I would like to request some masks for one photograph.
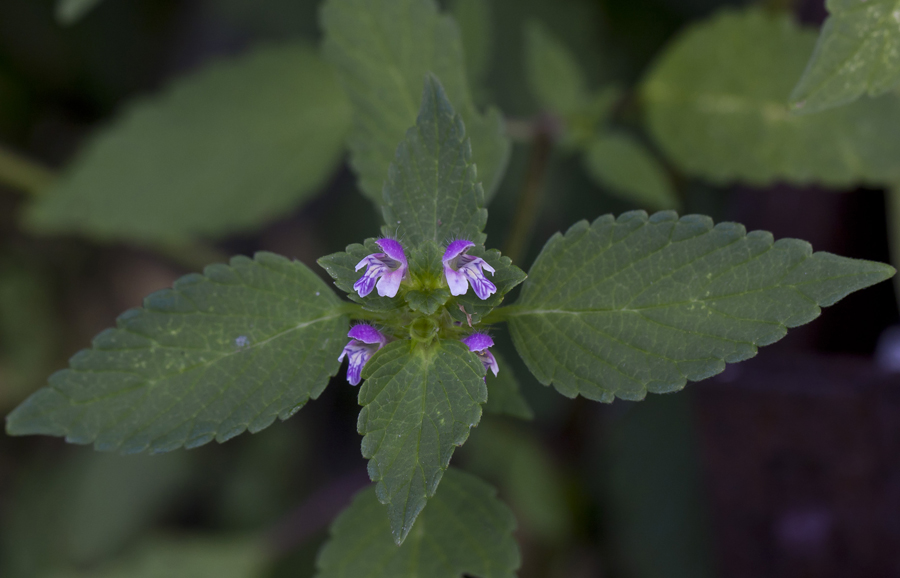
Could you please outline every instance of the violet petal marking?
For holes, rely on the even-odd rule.
[[[457,240],[449,243],[442,260],[446,279],[452,295],[457,296],[465,294],[470,284],[478,298],[484,300],[497,291],[496,286],[485,277],[483,270],[488,270],[492,275],[496,272],[484,259],[468,255],[467,251],[476,245],[472,242],[465,240]]]
[[[360,384],[362,368],[375,353],[386,344],[387,340],[385,336],[371,325],[365,324],[360,324],[351,328],[347,335],[352,339],[344,348],[338,360],[343,362],[344,356],[348,357],[349,363],[347,373],[347,380],[353,386]]]
[[[367,269],[363,276],[353,285],[353,289],[358,292],[360,297],[365,297],[376,287],[380,296],[392,298],[396,295],[408,269],[408,265],[404,250],[398,241],[386,237],[375,241],[384,252],[371,254],[362,259],[355,267],[356,272],[365,266]]]
[[[488,349],[494,345],[492,338],[488,335],[483,333],[474,333],[461,340],[463,343],[469,347],[470,351],[476,354],[483,364],[486,370],[490,370],[496,377],[499,372],[499,367],[496,359]]]

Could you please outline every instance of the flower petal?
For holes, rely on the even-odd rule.
[[[459,239],[450,243],[445,251],[442,260],[445,266],[451,261],[462,254],[467,250],[475,246],[474,242],[463,239]]]
[[[402,267],[394,271],[389,271],[384,273],[379,280],[377,284],[377,289],[380,296],[392,298],[396,296],[406,270],[406,269]]]
[[[494,345],[493,339],[488,334],[478,332],[480,333],[474,333],[460,340],[473,352],[482,351]]]
[[[484,276],[480,269],[472,267],[465,267],[460,270],[466,277],[479,299],[484,300],[497,291],[496,286]]]
[[[450,291],[451,295],[456,296],[464,295],[468,289],[468,284],[465,275],[462,273],[454,270],[448,266],[444,266],[445,275]]]
[[[486,350],[479,355],[486,369],[488,369],[493,373],[495,377],[498,376],[499,370],[499,366],[496,359],[490,351]]]
[[[398,261],[405,267],[408,265],[406,255],[401,243],[393,239],[387,238],[384,238],[376,240],[376,244],[378,244],[389,258]]]
[[[348,336],[356,340],[369,344],[379,344],[383,346],[385,344],[386,340],[385,336],[379,331],[369,324],[362,323],[352,327],[348,333]]]

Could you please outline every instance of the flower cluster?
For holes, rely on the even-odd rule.
[[[382,252],[367,255],[356,265],[355,270],[367,268],[361,278],[354,283],[353,288],[361,297],[367,296],[376,288],[379,296],[393,298],[398,294],[402,282],[409,278],[408,260],[402,244],[395,239],[382,238],[375,241]],[[484,259],[467,254],[476,245],[471,241],[461,239],[448,243],[442,259],[444,280],[452,296],[465,295],[470,287],[479,299],[484,300],[497,292],[497,288],[485,275],[485,271],[494,274],[495,270]],[[366,324],[359,324],[350,329],[348,335],[351,339],[340,354],[339,361],[347,357],[349,361],[347,379],[351,385],[359,384],[363,367],[374,354],[388,342],[388,337],[373,326]],[[486,368],[496,376],[499,370],[496,360],[488,350],[493,344],[493,340],[485,333],[474,333],[461,340],[479,357]]]

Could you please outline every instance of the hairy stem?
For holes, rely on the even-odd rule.
[[[538,126],[535,135],[531,148],[527,170],[515,216],[503,252],[515,262],[521,260],[527,248],[539,213],[543,198],[544,180],[552,147],[552,136],[549,130]]]
[[[53,171],[31,160],[0,147],[0,182],[11,186],[31,194],[36,195],[52,183],[55,178]]]

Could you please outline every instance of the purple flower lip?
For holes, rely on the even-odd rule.
[[[475,247],[475,243],[464,239],[460,239],[453,241],[448,245],[442,260],[446,263],[462,254],[472,247]]]
[[[347,335],[352,339],[343,349],[337,361],[343,361],[344,357],[348,357],[347,381],[352,385],[358,385],[361,380],[361,372],[364,366],[373,355],[387,343],[387,337],[369,324],[360,324],[351,328]]]
[[[474,333],[461,340],[481,361],[486,371],[490,370],[496,378],[499,372],[499,366],[494,355],[487,349],[495,344],[489,335],[482,333]]]
[[[374,344],[379,343],[383,346],[386,342],[386,339],[384,335],[376,329],[370,325],[364,323],[353,326],[348,333],[348,337],[362,342],[368,344]]]
[[[494,342],[490,336],[484,333],[474,333],[462,339],[463,343],[469,347],[470,351],[477,352],[483,351],[488,348],[494,346]]]
[[[376,244],[385,252],[371,254],[365,257],[356,265],[355,271],[367,266],[366,271],[362,277],[354,283],[353,288],[362,297],[367,296],[376,287],[379,296],[392,298],[396,296],[401,283],[406,276],[408,265],[402,245],[394,239],[383,238],[376,240]]]
[[[470,248],[475,247],[475,243],[464,239],[459,239],[449,244],[442,259],[445,277],[452,295],[457,296],[464,295],[470,285],[480,300],[485,300],[497,291],[496,286],[484,276],[484,269],[493,275],[495,271],[484,259],[466,254]]]
[[[403,248],[400,242],[390,238],[382,238],[375,241],[377,245],[381,248],[388,257],[399,262],[404,266],[408,265],[406,256]]]

